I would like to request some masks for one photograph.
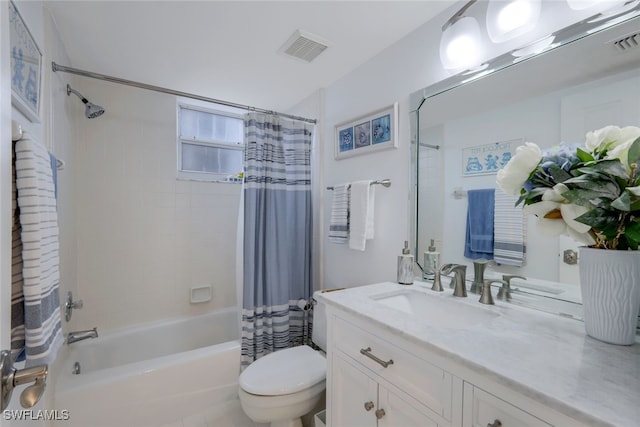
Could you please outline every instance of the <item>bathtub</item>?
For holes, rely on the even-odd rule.
[[[75,343],[68,346],[67,362],[56,381],[54,396],[55,408],[69,410],[70,420],[63,425],[85,427],[160,426],[189,416],[237,398],[237,384],[240,368],[240,350],[238,312],[236,307],[193,317],[164,321],[109,334],[102,334],[97,338]],[[80,374],[72,374],[75,361],[80,364]]]

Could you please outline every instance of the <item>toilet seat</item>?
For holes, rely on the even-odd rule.
[[[295,393],[313,386],[325,380],[326,374],[326,359],[311,347],[304,345],[274,352],[255,361],[242,372],[239,378],[239,384],[242,390],[250,394],[266,396],[275,396]]]

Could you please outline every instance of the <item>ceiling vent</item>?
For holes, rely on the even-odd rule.
[[[640,33],[633,33],[635,34],[628,35],[620,39],[613,41],[614,46],[616,47],[618,51],[623,52],[633,48],[637,48],[640,44]]]
[[[329,45],[327,42],[318,36],[299,30],[296,30],[293,34],[280,49],[279,52],[306,62],[311,62],[326,49]]]

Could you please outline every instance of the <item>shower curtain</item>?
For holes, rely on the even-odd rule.
[[[313,125],[299,121],[285,119],[276,115],[250,113],[245,116],[244,213],[244,263],[242,329],[242,367],[246,367],[253,361],[273,351],[310,342],[310,312],[301,308],[300,299],[308,301],[312,293],[311,276],[311,250],[312,226],[311,203],[311,169],[310,160]]]

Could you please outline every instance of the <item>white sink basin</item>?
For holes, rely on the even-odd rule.
[[[485,322],[499,317],[499,313],[494,312],[481,307],[477,307],[458,301],[453,301],[447,296],[435,296],[414,290],[403,290],[390,293],[374,295],[370,297],[381,304],[414,316],[421,320],[432,321],[439,327],[458,329],[469,328],[481,322]]]

